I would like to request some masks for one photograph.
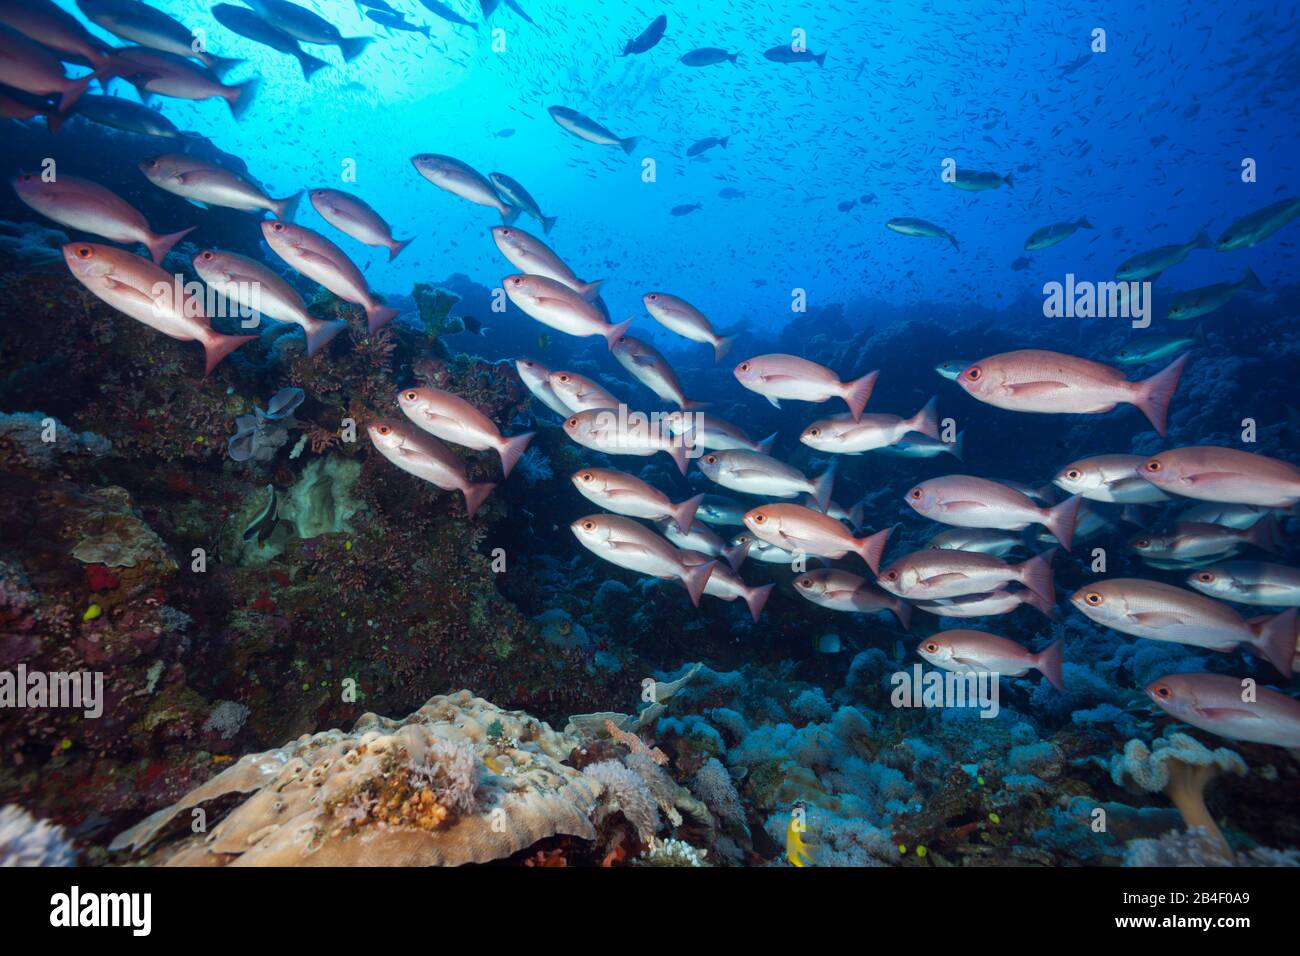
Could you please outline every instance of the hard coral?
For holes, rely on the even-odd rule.
[[[175,804],[154,814],[113,841],[112,850],[142,850],[155,845],[182,813],[228,795],[243,794],[246,798],[206,835],[152,850],[148,859],[172,865],[457,865],[502,859],[558,833],[594,840],[597,834],[589,818],[603,787],[595,780],[560,763],[577,743],[521,712],[508,712],[465,692],[430,699],[422,708],[399,722],[366,713],[349,733],[333,730],[302,737],[274,751],[246,756]],[[489,741],[489,728],[501,730]]]

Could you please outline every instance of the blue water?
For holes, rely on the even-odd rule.
[[[643,291],[666,288],[741,325],[779,326],[789,319],[793,289],[805,289],[811,307],[839,301],[866,322],[875,308],[929,301],[998,307],[1069,273],[1100,280],[1134,252],[1190,239],[1203,227],[1216,237],[1231,220],[1284,196],[1300,175],[1296,141],[1299,66],[1295,4],[1173,6],[1157,3],[656,3],[520,0],[536,27],[501,5],[489,23],[504,52],[493,52],[487,31],[451,25],[412,0],[393,4],[430,35],[389,33],[346,1],[307,3],[350,35],[376,36],[364,55],[344,66],[335,48],[305,47],[335,65],[305,82],[295,61],[224,30],[199,2],[159,5],[190,27],[208,29],[212,49],[250,62],[230,79],[261,73],[260,99],[240,124],[221,102],[163,101],[165,114],[243,159],[275,195],[316,184],[354,191],[389,219],[397,236],[420,236],[400,260],[348,243],[377,289],[406,290],[414,280],[461,271],[489,288],[510,272],[486,236],[496,214],[443,193],[421,179],[407,160],[420,151],[451,154],[483,172],[504,171],[523,183],[558,224],[551,243],[585,277],[609,277],[604,293],[613,313],[632,314]],[[1267,286],[1297,271],[1295,241],[1284,238],[1248,252],[1198,255],[1167,277],[1168,288],[1236,278],[1248,263]],[[565,104],[642,143],[633,154],[576,140],[548,118],[546,106]],[[1031,230],[1083,215],[1097,227],[1010,270]],[[940,181],[946,157],[961,167],[1014,174],[1015,188],[971,195]],[[895,215],[921,217],[949,229],[963,246],[896,236],[882,225]],[[760,55],[799,28],[826,65],[772,63]],[[617,53],[661,11],[669,16],[665,38],[648,53],[619,59]],[[691,69],[677,59],[699,45],[739,52],[739,62]],[[708,136],[730,136],[728,147],[687,159],[687,146]],[[1242,183],[1241,162],[1257,162],[1258,182]],[[1105,29],[1106,53],[1091,53],[1093,29]],[[452,0],[464,15],[482,20],[475,3]],[[304,202],[303,224],[328,229]],[[668,214],[675,205],[703,205],[685,218]],[[724,186],[745,192],[742,200],[718,197]],[[645,162],[655,163],[656,181],[643,182]],[[355,162],[356,182],[341,178],[348,162]],[[843,213],[838,204],[875,196]]]

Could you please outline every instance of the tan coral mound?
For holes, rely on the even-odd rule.
[[[280,748],[245,757],[177,802],[116,837],[111,850],[137,850],[149,847],[170,830],[190,825],[196,807],[212,813],[241,793],[245,798],[211,830],[151,850],[146,859],[168,865],[235,866],[451,866],[502,859],[557,833],[596,840],[590,816],[602,791],[600,783],[561,763],[578,742],[522,712],[502,710],[467,691],[435,698],[401,721],[365,714],[349,734],[337,729],[304,736]]]

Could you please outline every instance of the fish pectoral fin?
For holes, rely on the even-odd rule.
[[[942,512],[959,514],[964,512],[981,510],[986,507],[983,503],[973,500],[956,500],[944,502],[941,507]]]
[[[1197,713],[1211,720],[1239,719],[1246,718],[1252,720],[1260,720],[1259,714],[1251,710],[1244,708],[1216,707],[1218,708],[1197,708]]]
[[[303,262],[318,265],[334,267],[334,262],[327,257],[298,246],[297,252]]]
[[[1137,613],[1128,613],[1127,618],[1135,624],[1151,627],[1159,627],[1176,625],[1185,623],[1185,616],[1170,612],[1141,612]]]
[[[1234,473],[1226,472],[1201,472],[1183,477],[1183,481],[1193,485],[1201,483],[1226,480],[1240,477]]]
[[[121,281],[110,275],[104,277],[104,281],[115,294],[125,298],[129,298],[142,305],[154,306],[158,300],[154,297],[145,293],[133,285]]]
[[[952,581],[963,580],[965,575],[955,572],[940,574],[922,580],[922,585],[926,587],[930,587],[944,584]]]
[[[654,359],[648,356],[638,355],[639,356],[634,356],[632,360],[635,365],[647,368],[652,368],[656,365]]]
[[[781,408],[780,402],[775,397],[769,396],[765,396],[771,405],[779,409]]]
[[[1014,395],[1018,397],[1031,398],[1051,394],[1068,388],[1064,383],[1055,381],[1035,381],[1016,384],[1009,384],[1004,387]]]
[[[954,656],[952,659],[954,663],[960,664],[963,666],[970,667],[976,669],[984,669],[982,663],[976,660],[959,656]]]

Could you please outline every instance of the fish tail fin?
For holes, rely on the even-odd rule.
[[[421,34],[428,38],[430,34],[430,27],[426,25],[422,25],[416,29]]]
[[[1124,505],[1119,519],[1139,527],[1146,527],[1150,522],[1148,515],[1141,505],[1133,504]]]
[[[1278,525],[1275,516],[1270,513],[1250,527],[1244,537],[1245,542],[1266,551],[1275,552],[1280,550],[1277,538]]]
[[[45,115],[48,132],[52,135],[57,134],[59,130],[68,117],[68,114],[58,112],[53,109]]]
[[[1081,496],[1075,494],[1065,501],[1048,509],[1043,523],[1047,529],[1059,542],[1066,551],[1070,551],[1078,513],[1082,502]]]
[[[1195,238],[1192,243],[1197,248],[1210,248],[1214,246],[1214,242],[1208,233],[1205,229],[1201,229]]]
[[[824,51],[821,55],[815,55],[814,58],[817,63],[819,67],[824,67],[825,60],[827,55]]]
[[[146,243],[147,248],[154,263],[161,266],[167,254],[175,244],[197,227],[191,227],[171,234],[152,234]]]
[[[958,432],[953,442],[947,445],[947,451],[951,454],[959,461],[964,461],[964,444],[965,430]]]
[[[543,228],[544,234],[549,234],[551,230],[558,220],[558,216],[547,217],[543,216],[541,220]]]
[[[92,79],[98,79],[97,75],[93,73],[86,76],[70,81],[60,97],[58,109],[61,113],[68,111],[87,91]]]
[[[603,333],[609,349],[613,349],[619,338],[623,336],[633,320],[631,317],[619,323],[607,326]]]
[[[584,283],[579,283],[578,294],[585,300],[592,301],[598,297],[600,293],[600,289],[605,279],[599,279]]]
[[[1031,607],[1041,613],[1050,620],[1055,620],[1057,613],[1054,604],[1046,600],[1040,595],[1027,588],[1018,593],[1023,604]]]
[[[854,539],[854,550],[868,565],[874,575],[878,575],[881,560],[889,538],[895,528],[890,527],[861,539]]]
[[[320,349],[326,346],[342,331],[347,327],[347,323],[341,320],[318,320],[305,329],[308,357],[314,356]]]
[[[497,485],[494,483],[468,483],[461,489],[464,496],[467,513],[467,517],[473,518],[477,510]]]
[[[1175,360],[1163,370],[1150,378],[1138,383],[1138,394],[1134,403],[1146,416],[1161,437],[1166,436],[1166,424],[1169,405],[1189,356],[1185,354]]]
[[[209,377],[217,365],[226,357],[244,343],[257,339],[258,335],[228,335],[212,332],[210,337],[202,340],[206,360],[204,378]]]
[[[373,37],[365,36],[363,37],[342,38],[339,44],[340,51],[345,62],[350,62],[362,53],[373,39]]]
[[[734,54],[730,54],[728,57],[731,63],[736,64],[738,61],[739,53]]]
[[[896,618],[900,626],[906,631],[910,631],[910,626],[913,613],[913,606],[907,601],[896,596],[890,595],[891,600],[887,607]]]
[[[730,135],[719,138],[719,144],[722,148],[726,148],[730,139]]]
[[[960,247],[957,239],[953,236],[950,233],[947,237],[950,242],[953,246],[956,251],[960,251]]]
[[[738,545],[730,546],[725,547],[722,552],[723,556],[733,571],[738,572],[748,556],[753,541],[747,540]]]
[[[879,374],[879,370],[874,370],[866,375],[843,385],[843,396],[848,406],[852,417],[855,422],[859,420],[868,402]]]
[[[849,508],[847,515],[848,521],[855,533],[862,526],[864,517],[864,502],[860,500]]]
[[[704,498],[704,494],[699,494],[672,507],[672,517],[679,530],[684,534],[688,534],[693,523],[698,509]]]
[[[773,582],[769,584],[748,588],[743,593],[744,600],[748,606],[753,622],[757,623],[775,585]]]
[[[1003,181],[1008,188],[1014,188],[1013,176],[1010,172],[1003,177]]]
[[[1263,618],[1250,626],[1256,637],[1255,648],[1285,677],[1290,679],[1297,648],[1296,621],[1297,608],[1292,607],[1279,614]]]
[[[224,57],[208,54],[207,57],[207,64],[212,71],[219,77],[224,78],[225,75],[247,61],[241,58]]]
[[[394,240],[393,245],[389,246],[389,261],[392,262],[415,238],[414,236],[406,240]]]
[[[1054,583],[1051,560],[1057,549],[1053,548],[1033,556],[1021,564],[1013,568],[1017,573],[1020,581],[1026,588],[1048,603],[1054,605],[1055,601]]]
[[[1264,291],[1264,286],[1252,268],[1247,267],[1241,279],[1238,284],[1240,288],[1249,290],[1260,291]]]
[[[277,200],[272,200],[273,210],[278,219],[287,222],[293,222],[303,195],[304,190],[300,190],[291,196]]]
[[[1036,656],[1034,665],[1058,691],[1064,691],[1063,666],[1063,639],[1058,639]]]
[[[1079,218],[1075,223],[1076,227],[1092,230],[1094,229],[1094,227],[1085,214]]]
[[[938,440],[939,434],[937,412],[937,396],[933,396],[908,422],[909,430],[918,432]]]
[[[770,455],[773,446],[779,432],[774,432],[758,443],[756,450],[761,454]]]
[[[683,398],[680,404],[681,411],[694,411],[709,407],[711,403],[707,402],[697,401],[690,400]]]
[[[707,582],[717,562],[713,560],[701,564],[685,566],[682,571],[681,579],[690,597],[693,606],[698,607]]]
[[[310,81],[314,73],[323,68],[331,66],[329,62],[311,55],[303,51],[299,51],[298,59],[303,76],[305,81]]]
[[[522,434],[503,439],[503,443],[497,449],[500,457],[503,471],[503,477],[508,477],[534,436],[535,432],[526,432]]]
[[[736,336],[734,335],[720,337],[714,342],[715,362],[721,360],[728,353],[735,343]]]
[[[817,507],[824,514],[831,498],[837,464],[837,460],[833,459],[825,471],[813,481],[811,495]]]
[[[685,477],[688,471],[688,462],[685,445],[678,443],[674,443],[663,449],[673,460],[676,464],[682,476]]]
[[[508,225],[515,224],[521,213],[521,208],[508,204],[504,204],[500,212],[501,217],[503,224]]]
[[[1204,348],[1208,346],[1208,340],[1206,336],[1203,324],[1198,324],[1195,328],[1193,335],[1196,347]]]
[[[620,140],[619,144],[626,154],[630,155],[636,148],[641,137],[629,137]]]
[[[255,98],[261,83],[260,77],[255,77],[246,81],[228,88],[230,92],[226,97],[229,108],[234,119],[239,122],[248,110]]]
[[[371,303],[366,309],[368,334],[372,335],[394,319],[399,314],[397,309],[377,303]]]

